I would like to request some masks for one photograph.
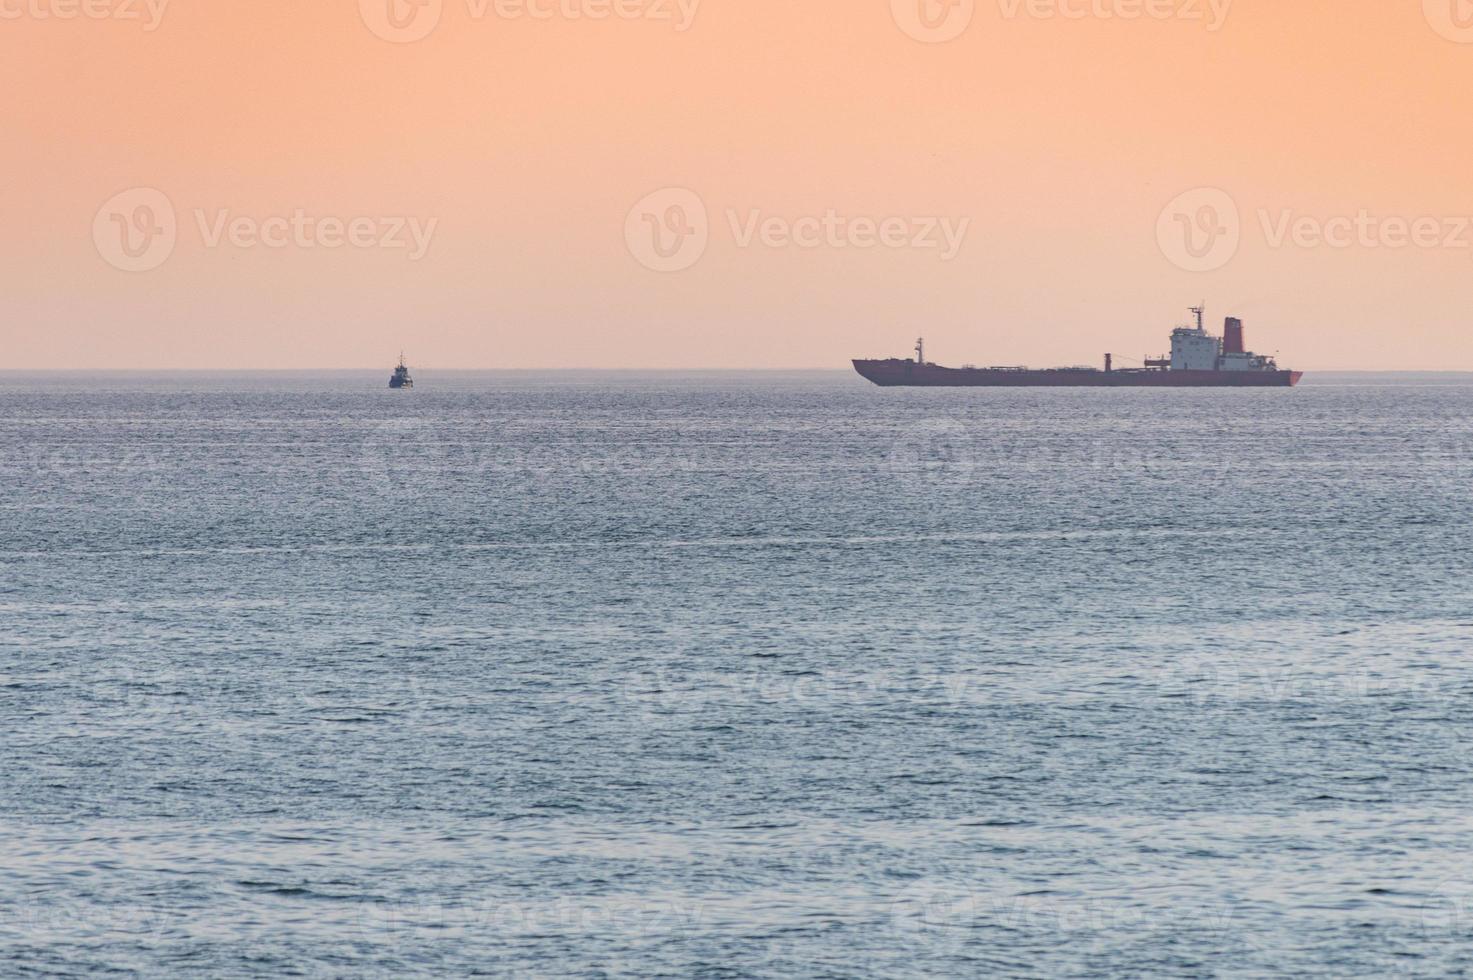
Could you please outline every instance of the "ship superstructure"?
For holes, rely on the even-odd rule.
[[[389,385],[390,389],[412,389],[414,384],[401,351],[400,360],[390,379]]]
[[[1116,369],[1113,354],[1104,354],[1104,368],[1072,367],[1033,370],[1023,367],[944,367],[924,360],[924,339],[916,341],[915,359],[854,360],[854,368],[867,379],[881,386],[1008,386],[1211,387],[1292,387],[1300,381],[1304,372],[1279,369],[1274,358],[1247,351],[1242,319],[1227,317],[1222,338],[1209,334],[1203,325],[1204,307],[1191,308],[1196,324],[1173,329],[1169,355],[1144,358],[1142,368]]]

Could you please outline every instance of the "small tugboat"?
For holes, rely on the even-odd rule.
[[[404,359],[402,351],[400,361],[394,372],[388,385],[392,389],[412,389],[414,384]]]

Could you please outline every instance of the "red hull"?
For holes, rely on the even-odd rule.
[[[912,360],[854,360],[854,367],[861,376],[880,386],[975,387],[1294,387],[1304,374],[1298,371],[1226,371],[1140,370],[1101,371],[1086,369],[1022,370],[975,368],[947,368],[932,364],[918,365]]]

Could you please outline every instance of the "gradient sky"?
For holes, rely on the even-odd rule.
[[[940,363],[1058,365],[1157,354],[1187,306],[1205,299],[1214,329],[1228,313],[1246,319],[1249,346],[1300,369],[1473,369],[1473,203],[1468,106],[1473,84],[1473,7],[1464,0],[1236,0],[1221,20],[1207,0],[1062,0],[1071,17],[1044,0],[894,0],[701,0],[688,26],[676,0],[617,0],[626,16],[590,19],[616,0],[541,0],[546,17],[472,0],[446,0],[428,36],[408,44],[388,38],[387,0],[171,0],[155,25],[146,0],[0,0],[0,75],[8,94],[3,104],[3,362],[16,368],[233,368],[389,367],[402,347],[423,368],[656,367],[844,367],[852,356],[904,355],[920,332]],[[358,226],[375,244],[401,217],[435,225],[426,252],[286,238],[284,247],[248,246],[250,227],[298,212]],[[780,242],[795,220],[832,213],[922,232],[931,218],[968,226],[959,250],[864,244],[863,227],[807,248]],[[136,217],[137,187],[161,191],[174,211],[174,251],[147,271],[124,271],[107,239]],[[692,194],[707,214],[676,214],[705,250],[676,272],[654,270],[638,239]],[[1219,232],[1196,257],[1182,248],[1206,195],[1229,206],[1198,227]],[[1316,228],[1337,236],[1365,212],[1344,248],[1314,241]],[[250,220],[238,244],[211,229],[240,216]],[[412,31],[435,11],[395,3]],[[1403,234],[1414,219],[1432,219],[1418,244]],[[743,242],[752,217],[780,222]],[[1151,2],[1168,18],[1127,17]]]

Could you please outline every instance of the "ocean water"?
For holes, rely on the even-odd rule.
[[[1296,391],[878,390],[850,374],[423,373],[409,394],[384,389],[386,374],[6,375],[0,390],[0,974],[8,976],[433,976],[744,977],[1443,975],[1473,969],[1473,376],[1313,375]]]

